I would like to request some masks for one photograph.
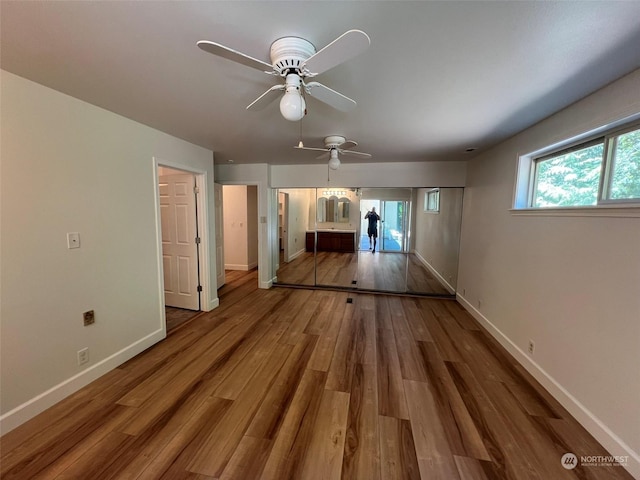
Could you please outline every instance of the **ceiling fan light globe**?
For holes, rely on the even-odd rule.
[[[339,167],[341,162],[340,162],[339,158],[335,157],[332,157],[329,162],[329,168],[333,170],[337,170]]]
[[[281,113],[286,120],[293,121],[299,121],[304,117],[306,110],[306,104],[304,99],[298,91],[288,91],[283,96],[280,102],[280,109]]]

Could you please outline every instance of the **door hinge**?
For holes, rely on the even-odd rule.
[[[195,242],[198,246],[201,242],[201,238],[200,237],[196,237],[195,240]]]
[[[199,285],[197,287],[197,292],[202,292],[202,287],[203,286]]]
[[[194,194],[199,194],[199,188],[196,186],[194,186]]]

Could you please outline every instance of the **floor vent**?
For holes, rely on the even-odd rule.
[[[351,298],[347,298],[346,304],[347,303],[353,303],[353,299]]]

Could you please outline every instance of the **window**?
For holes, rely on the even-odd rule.
[[[424,212],[439,212],[439,189],[433,189],[425,192],[424,207]]]
[[[546,156],[535,160],[535,170],[532,206],[537,208],[550,207],[577,206],[597,205],[599,182],[602,164],[604,145],[604,139],[599,139],[593,144],[583,144],[573,148]]]
[[[540,209],[549,208],[578,207],[596,207],[608,204],[618,204],[625,203],[640,204],[640,125],[636,124],[624,128],[601,133],[599,136],[540,154],[533,154],[521,158],[516,195],[515,207]]]
[[[613,137],[610,142],[610,161],[606,184],[604,189],[607,200],[624,200],[631,199],[640,200],[640,128]]]

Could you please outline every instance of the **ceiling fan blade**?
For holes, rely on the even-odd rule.
[[[269,95],[270,93],[285,89],[285,85],[275,85],[269,89],[260,96],[249,105],[245,108],[248,109],[259,110],[263,108],[278,97],[275,95]]]
[[[355,101],[326,86],[316,82],[310,82],[305,84],[309,95],[341,111],[346,112],[352,109],[357,105]]]
[[[330,152],[328,151],[324,151],[326,152],[316,157],[317,160],[326,159],[330,158]]]
[[[358,142],[348,140],[337,146],[339,147],[336,147],[341,150],[345,150],[350,149],[358,145]]]
[[[237,51],[217,43],[204,40],[196,42],[198,47],[207,52],[227,59],[243,65],[263,71],[267,73],[272,73],[273,69],[272,65],[263,61],[259,60]]]
[[[339,149],[340,153],[345,155],[358,156],[364,158],[371,158],[372,156],[371,154],[360,152],[349,150],[345,150]]]
[[[303,145],[302,147],[298,146],[294,146],[293,148],[301,150],[317,151],[321,151],[326,152],[327,149],[325,148],[305,147]]]
[[[366,50],[370,44],[370,38],[365,32],[358,30],[349,30],[307,59],[303,64],[303,69],[308,70],[310,75],[306,76],[313,76],[324,72],[358,55]]]

